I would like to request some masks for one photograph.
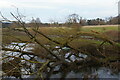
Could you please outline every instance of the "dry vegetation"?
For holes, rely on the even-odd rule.
[[[53,27],[41,27],[37,26],[30,28],[26,28],[25,24],[20,20],[12,14],[14,18],[16,18],[18,21],[20,28],[3,28],[3,45],[2,50],[6,52],[3,53],[3,73],[4,71],[3,77],[9,76],[14,76],[14,77],[22,79],[23,72],[25,76],[26,75],[36,75],[35,79],[36,78],[41,78],[43,79],[45,77],[49,78],[52,74],[62,73],[61,78],[65,78],[68,72],[72,71],[77,72],[75,73],[85,71],[85,69],[90,68],[106,67],[112,69],[114,73],[119,73],[119,63],[120,57],[119,59],[120,52],[118,49],[120,48],[120,44],[116,42],[113,38],[116,38],[118,41],[117,35],[118,31],[116,26],[104,27]],[[28,44],[35,44],[28,47],[32,47],[32,50],[28,51],[24,51],[24,50]],[[16,46],[12,48],[7,48],[4,46],[8,46],[13,42],[17,42],[17,44],[11,44]],[[7,51],[11,51],[12,53],[11,55],[7,55]],[[71,60],[71,56],[75,56],[75,60]],[[15,56],[13,52],[18,52],[20,53]],[[26,43],[20,47],[19,43]],[[43,59],[44,61],[43,62],[38,60],[39,59]],[[56,70],[56,68],[58,65],[60,69]],[[28,59],[25,58],[25,55],[30,58]],[[82,55],[87,55],[87,57],[83,57]],[[33,69],[33,65],[34,63],[35,67]],[[20,70],[24,68],[24,71],[22,71]],[[69,53],[67,57],[64,55],[68,54]],[[27,72],[25,73],[24,73],[25,70]],[[20,60],[25,60],[23,61]],[[43,75],[46,74],[45,76]]]

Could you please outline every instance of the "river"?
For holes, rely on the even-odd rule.
[[[67,73],[66,78],[82,78],[84,74],[87,74],[96,75],[100,78],[115,78],[119,79],[120,77],[120,73],[116,74],[113,73],[112,70],[104,67],[100,67],[96,69],[94,68],[87,68],[89,69],[81,72],[77,72],[77,73],[73,71],[69,71],[71,72]],[[22,46],[26,45],[27,46],[24,50],[24,51],[31,52],[31,50],[34,48],[29,46],[31,45],[35,45],[33,44],[27,44],[27,45],[24,43],[18,43],[12,42],[14,43],[10,43],[12,44],[5,47],[8,48],[12,48],[16,47],[14,48],[19,49],[20,46]],[[8,51],[3,57],[7,56],[11,56],[11,55],[15,56],[19,56],[21,54],[18,52],[12,52]],[[62,74],[63,73],[59,73],[51,75],[50,79],[51,78],[60,78]],[[31,75],[25,76],[27,75],[22,75],[22,78],[33,78],[37,76],[35,75]],[[44,62],[47,61],[38,57],[35,57],[36,60],[40,62]],[[71,56],[71,60],[73,61],[77,58],[75,56]],[[29,60],[30,58],[28,56],[24,55],[24,58]],[[87,55],[86,55],[80,54],[80,57],[82,55],[83,57],[87,57]],[[66,58],[69,54],[69,51],[65,56]],[[59,67],[58,65],[56,68],[56,71]],[[34,63],[32,67],[35,68],[35,67]],[[63,47],[63,49],[68,49],[65,47]],[[59,46],[56,46],[56,48],[59,48]],[[22,72],[24,69],[21,69]],[[69,60],[65,60],[68,61],[69,63]],[[17,43],[17,47],[16,45]]]

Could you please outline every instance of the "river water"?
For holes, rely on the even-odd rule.
[[[88,74],[96,75],[100,78],[115,78],[119,79],[120,77],[120,73],[116,74],[113,74],[111,70],[107,68],[103,67],[101,67],[97,69],[88,69],[87,72],[78,72],[76,73],[72,71],[68,73],[67,72],[66,78],[82,78],[85,73]],[[24,51],[32,52],[30,51],[34,48],[29,46],[31,45],[35,45],[33,44],[27,44],[27,45],[25,43],[17,43],[14,42],[10,44],[13,44],[11,45],[6,46],[6,48],[12,48],[16,47],[14,48],[19,49],[19,47],[17,47],[20,46],[22,46],[26,45],[27,46],[25,49],[23,47]],[[57,73],[59,74],[55,74],[51,75],[51,78],[60,78],[62,74],[63,73]],[[9,53],[5,56],[10,55],[19,56],[20,53],[18,52],[6,52]],[[36,76],[34,75],[28,76],[24,75],[21,77],[26,78],[33,78]],[[42,62],[46,61],[38,57],[34,57],[39,61]],[[71,60],[75,61],[74,60],[77,58],[75,56],[71,56]],[[24,58],[29,60],[29,57],[25,55],[24,54]],[[87,55],[80,54],[80,56],[83,55],[83,57],[87,57]],[[68,53],[64,56],[66,57],[70,54]],[[56,48],[59,48],[59,46],[56,46]],[[58,66],[56,69],[57,69],[60,67]],[[14,46],[17,44],[18,45],[18,46],[17,46]],[[66,47],[63,48],[66,49]],[[33,67],[34,69],[34,64]],[[23,68],[22,70],[24,70]]]

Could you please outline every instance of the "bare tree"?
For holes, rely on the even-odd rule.
[[[77,14],[72,14],[68,16],[67,22],[70,23],[78,23],[80,19],[79,20],[79,15]]]
[[[3,54],[3,77],[10,76],[14,76],[14,77],[22,79],[22,76],[25,75],[36,75],[35,78],[42,78],[42,79],[47,77],[48,78],[53,74],[55,74],[61,72],[62,74],[62,78],[65,77],[68,72],[72,71],[81,70],[88,67],[103,66],[108,65],[112,65],[109,63],[116,62],[118,58],[118,57],[114,56],[116,53],[117,56],[119,52],[115,51],[117,52],[113,55],[114,59],[112,62],[111,56],[111,54],[107,54],[109,53],[103,49],[107,49],[108,48],[103,45],[106,43],[108,43],[115,47],[114,48],[114,49],[118,48],[115,43],[115,42],[111,40],[107,37],[97,32],[93,31],[93,33],[79,32],[73,35],[68,35],[67,39],[64,40],[64,43],[59,42],[59,41],[49,37],[45,34],[40,31],[39,25],[36,24],[35,28],[27,29],[25,22],[23,22],[21,18],[16,17],[12,12],[11,15],[18,21],[18,25],[22,28],[14,29],[12,29],[12,33],[13,31],[15,32],[17,31],[22,34],[24,33],[28,38],[28,41],[24,41],[23,38],[17,38],[11,35],[6,35],[13,37],[19,41],[20,42],[25,44],[21,45],[18,43],[14,43],[10,44],[14,47],[10,48],[5,46],[8,44],[3,44],[2,49],[4,51]],[[71,45],[72,41],[73,41],[83,36],[89,36],[96,39],[103,41],[99,46],[89,44],[86,46],[82,46],[77,48]],[[78,23],[78,15],[74,14],[73,14],[71,15],[70,16],[70,22],[74,23]],[[41,39],[41,36],[45,38],[47,40],[49,40],[49,43],[44,44],[39,41],[41,40],[37,38],[40,37]],[[33,50],[31,51],[25,51],[25,50],[29,44],[35,44],[33,45],[32,46]],[[7,55],[8,52],[6,51],[11,51],[12,53],[9,55]],[[70,58],[73,56],[76,58],[74,60]],[[43,62],[38,60],[38,59],[42,59],[44,60]],[[86,55],[88,56],[86,57],[82,56],[81,54]],[[14,52],[18,52],[18,54],[14,55],[16,54]],[[25,58],[25,56],[29,57],[30,58]],[[76,46],[80,44],[78,43],[77,43]],[[60,67],[56,69],[56,67]],[[47,75],[42,75],[45,74]]]

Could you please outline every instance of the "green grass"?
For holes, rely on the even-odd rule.
[[[88,27],[90,26],[85,27],[87,26],[79,27],[40,27],[40,29],[39,30],[45,34],[48,35],[63,35],[68,34],[68,35],[72,34],[76,34],[75,33],[80,31],[87,32],[91,32],[91,30],[94,31],[103,33],[108,31],[112,31],[110,30],[114,31],[118,31],[118,26],[116,25],[111,26],[111,24],[108,28],[108,25],[104,26],[106,25],[102,26],[96,26]],[[32,29],[30,28],[26,28],[30,31],[32,31]]]
[[[104,32],[114,30],[114,31],[118,31],[118,26],[115,26],[111,27],[86,27],[84,28],[83,26],[82,31],[89,32],[92,30],[99,32]]]
[[[107,25],[107,27],[103,26],[99,27],[97,26],[93,26],[95,27],[85,27],[77,28],[79,27],[72,28],[74,27],[70,28],[72,27],[40,27],[40,28],[39,30],[44,33],[44,34],[48,36],[51,35],[62,35],[66,37],[56,38],[58,37],[50,37],[53,39],[58,41],[62,43],[64,43],[69,39],[67,38],[71,35],[74,35],[81,31],[84,32],[88,32],[92,33],[90,32],[94,31],[102,33],[109,31],[118,31],[118,27],[116,26],[112,26],[108,27]],[[7,34],[8,36],[6,37],[7,36],[3,36],[3,42],[12,41],[16,41],[16,39],[12,38],[15,37],[16,37],[25,41],[29,41],[30,40],[23,32],[11,31],[8,29],[4,28],[3,30],[3,34]],[[93,40],[79,39],[75,39],[74,42],[76,41],[78,44],[78,42],[86,44],[84,43],[92,43],[90,42],[94,43],[96,42],[97,43],[101,43],[101,42]],[[37,39],[42,43],[45,44],[49,42],[50,41],[46,39],[42,36],[41,35],[37,35]],[[34,34],[32,30],[32,28],[28,28],[29,31],[33,34]],[[10,35],[10,34],[14,37],[10,37],[9,35]]]

